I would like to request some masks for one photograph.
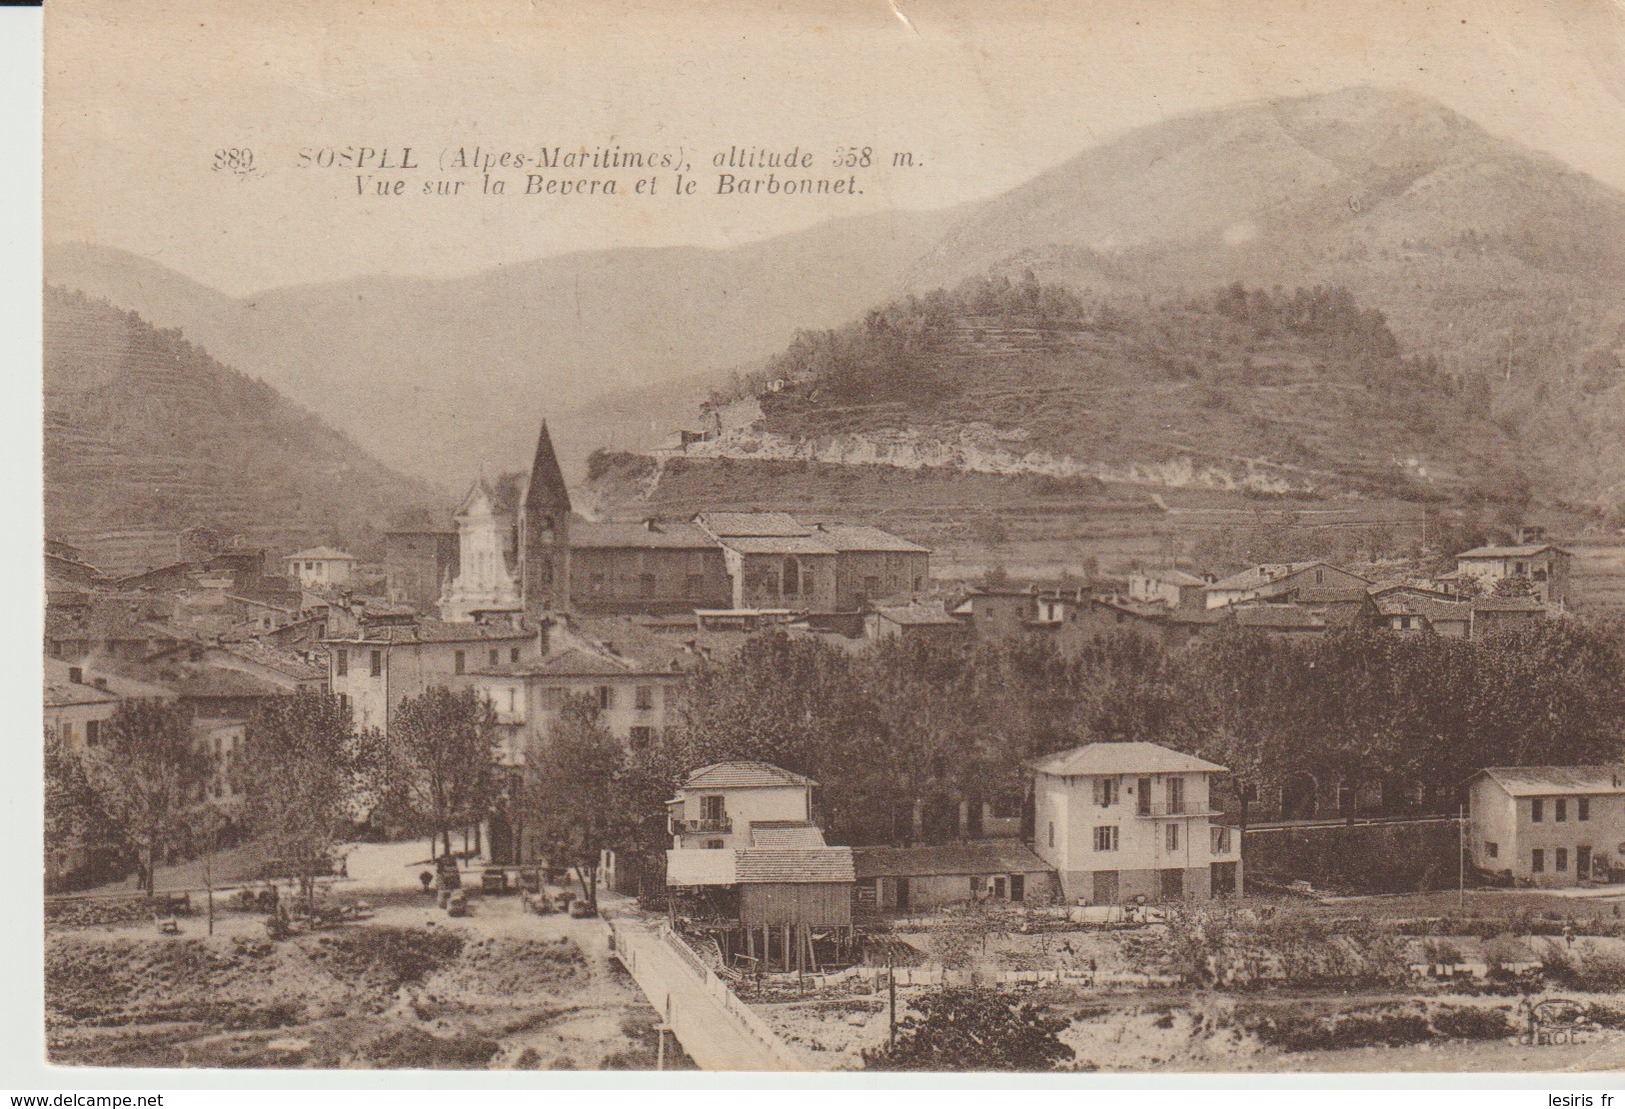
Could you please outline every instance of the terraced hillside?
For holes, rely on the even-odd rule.
[[[45,517],[47,532],[83,546],[92,562],[114,571],[156,564],[173,557],[175,533],[191,525],[206,525],[279,550],[322,541],[366,549],[393,514],[414,503],[439,503],[443,496],[382,466],[339,433],[268,386],[221,365],[174,330],[156,330],[137,315],[57,287],[45,291],[44,374]]]

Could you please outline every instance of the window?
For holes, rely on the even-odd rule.
[[[515,646],[510,649],[509,656],[510,663],[519,663],[520,659],[521,651],[518,646]]]
[[[1108,778],[1096,778],[1094,782],[1094,798],[1097,805],[1101,807],[1110,807],[1117,802],[1119,784],[1116,779]]]
[[[1534,849],[1531,854],[1531,871],[1534,873],[1543,873],[1545,869],[1545,864],[1544,851],[1541,849]]]
[[[492,668],[498,666],[500,661],[500,653],[499,649],[491,648],[488,654],[489,664]]]
[[[609,686],[600,686],[596,688],[600,711],[606,711],[613,707],[613,688]]]
[[[1179,851],[1180,846],[1180,825],[1173,823],[1166,825],[1166,849],[1171,852]]]
[[[1555,852],[1555,870],[1559,872],[1566,872],[1568,868],[1568,850],[1565,848],[1558,848]]]
[[[639,751],[648,749],[653,744],[654,729],[649,726],[633,726],[630,730],[630,743],[633,750]]]
[[[1094,849],[1099,852],[1109,852],[1118,850],[1118,828],[1114,826],[1097,826],[1094,830]]]
[[[1216,826],[1210,828],[1212,853],[1216,855],[1223,855],[1230,853],[1231,837],[1230,827],[1226,826]]]
[[[100,721],[96,720],[90,720],[85,722],[85,742],[87,746],[93,747],[97,745],[99,741],[99,733]]]
[[[1141,815],[1148,815],[1151,811],[1152,778],[1147,777],[1137,779],[1136,789],[1137,793],[1137,812]]]
[[[1585,797],[1581,797],[1576,800],[1576,820],[1583,822],[1589,820],[1589,798]]]
[[[720,795],[706,795],[701,797],[701,820],[706,821],[722,821],[725,817],[724,798]]]
[[[1544,816],[1544,806],[1543,799],[1539,798],[1533,798],[1530,802],[1530,819],[1532,823],[1538,823],[1543,822]]]
[[[867,596],[875,596],[879,595],[881,588],[881,579],[877,576],[865,576],[864,581],[864,591]]]
[[[1048,847],[1053,849],[1056,845],[1055,828],[1054,821],[1049,821],[1047,827],[1047,841]]]
[[[654,695],[653,686],[638,686],[635,690],[635,707],[641,711],[648,711],[653,709]]]
[[[1485,857],[1493,859],[1498,858],[1498,843],[1489,841],[1486,841],[1484,846],[1485,850]]]
[[[349,695],[345,693],[339,693],[338,697],[341,711],[346,715],[351,715],[351,707]]]
[[[74,736],[74,727],[72,721],[63,721],[61,725],[61,732],[62,738],[65,744],[71,744]]]
[[[1184,780],[1180,778],[1169,778],[1166,785],[1167,791],[1168,812],[1173,815],[1185,812],[1184,795]]]
[[[640,596],[645,597],[653,597],[656,592],[656,579],[655,574],[646,573],[639,575],[639,584]]]
[[[1567,800],[1564,798],[1558,798],[1554,800],[1553,807],[1554,822],[1566,822],[1567,816]]]
[[[459,649],[454,652],[454,673],[460,675],[464,673],[466,668],[465,652]]]
[[[347,649],[341,648],[336,651],[335,658],[335,673],[337,677],[346,677],[348,673],[348,653]]]
[[[724,848],[724,841],[720,839],[709,839],[705,841],[705,849],[718,850]]]
[[[383,652],[380,650],[374,650],[370,652],[370,673],[372,677],[381,677],[383,670]]]

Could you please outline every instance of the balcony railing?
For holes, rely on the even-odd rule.
[[[693,819],[676,821],[677,826],[680,831],[693,834],[725,834],[731,832],[732,827],[730,818],[725,817],[712,819]]]

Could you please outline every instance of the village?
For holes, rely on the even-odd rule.
[[[1625,770],[1615,701],[1621,644],[1575,609],[1572,553],[1532,526],[1389,578],[1319,560],[1222,567],[1140,566],[1089,582],[936,579],[930,548],[862,520],[810,520],[782,511],[702,511],[685,520],[594,521],[577,514],[545,422],[523,483],[474,482],[447,528],[391,530],[376,565],[329,545],[278,554],[198,529],[179,535],[174,562],[112,577],[68,543],[47,540],[44,713],[47,751],[48,1022],[53,1054],[65,1061],[295,1066],[388,1065],[410,1046],[412,1065],[744,1069],[1508,1069],[1625,1063],[1625,892]],[[998,1027],[1006,1054],[948,1059],[925,1052],[923,1028],[969,1014]]]

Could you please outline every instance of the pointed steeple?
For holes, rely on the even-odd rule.
[[[525,493],[524,508],[528,511],[535,510],[568,514],[571,509],[566,483],[553,446],[545,419],[541,426],[530,477]]]

